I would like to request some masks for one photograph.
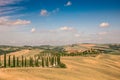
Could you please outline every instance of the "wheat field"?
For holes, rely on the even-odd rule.
[[[82,57],[78,56],[74,57],[62,57],[62,62],[66,64],[67,68],[40,68],[36,67],[32,68],[33,67],[21,68],[0,68],[0,80],[119,80],[120,78],[120,56],[116,55],[111,55],[101,54],[103,55],[99,55],[96,57]]]

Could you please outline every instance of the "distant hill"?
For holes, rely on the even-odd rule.
[[[81,52],[92,48],[93,49],[99,49],[103,51],[104,53],[108,53],[115,54],[113,53],[118,54],[120,54],[120,44],[94,44],[87,43],[83,44],[76,44],[64,46],[65,50],[69,52]]]
[[[56,46],[45,45],[37,46],[14,46],[0,45],[0,54],[8,53],[6,54],[11,53],[15,52],[13,53],[16,54],[14,53],[18,54],[16,53],[21,53],[21,54],[25,52],[23,51],[28,51],[28,54],[31,55],[33,53],[38,54],[42,51],[48,50],[49,52],[49,50],[58,51],[60,53],[64,51],[68,52],[69,53],[83,52],[83,51],[91,49],[98,49],[102,51],[107,54],[120,54],[120,44],[96,44],[85,43],[81,44],[74,44],[70,45]]]

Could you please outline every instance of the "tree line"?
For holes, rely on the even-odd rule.
[[[12,68],[17,67],[55,67],[60,68],[61,67],[65,67],[65,63],[64,65],[61,61],[61,59],[60,55],[47,55],[39,56],[41,55],[36,56],[32,57],[34,56],[27,57],[23,56],[23,55],[19,57],[17,57],[14,55],[12,56],[5,53],[3,56],[3,60],[2,60],[0,55],[0,67],[6,68],[10,67],[14,67]]]

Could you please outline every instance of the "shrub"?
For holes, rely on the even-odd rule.
[[[60,63],[59,66],[61,68],[66,68],[66,65],[64,63]]]

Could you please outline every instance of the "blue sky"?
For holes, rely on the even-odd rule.
[[[46,44],[53,45],[61,45],[79,43],[120,43],[120,37],[119,39],[120,29],[120,0],[0,0],[0,44],[3,45],[48,45]]]

